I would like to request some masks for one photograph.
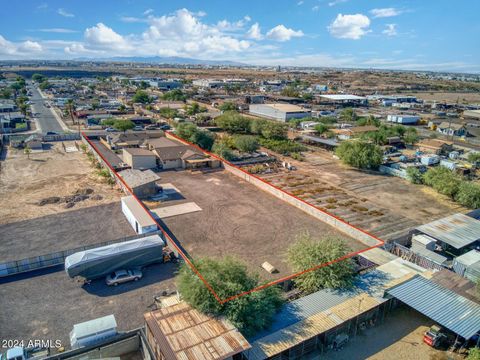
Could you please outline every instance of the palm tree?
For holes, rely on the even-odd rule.
[[[73,100],[74,99],[68,99],[66,103],[67,109],[68,112],[72,120],[73,124],[75,124],[75,113],[74,115],[76,108],[75,104]]]

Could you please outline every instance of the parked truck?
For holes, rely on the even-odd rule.
[[[91,280],[107,276],[120,269],[129,269],[140,268],[158,262],[163,262],[164,250],[165,243],[158,234],[124,242],[81,251],[68,256],[65,260],[65,270],[69,277],[73,278],[78,276],[87,280]]]
[[[9,349],[0,356],[0,360],[32,360],[41,359],[47,357],[50,353],[48,348],[38,347],[27,348],[19,346]]]

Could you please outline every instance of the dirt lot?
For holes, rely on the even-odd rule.
[[[2,262],[15,260],[52,253],[57,251],[73,249],[82,246],[114,240],[135,235],[134,231],[122,213],[120,202],[118,202],[74,210],[11,223],[0,226],[0,258]]]
[[[292,274],[285,260],[285,250],[301,232],[307,231],[313,236],[322,237],[328,234],[344,236],[333,228],[284,202],[225,171],[219,171],[207,174],[182,171],[159,172],[162,183],[172,183],[181,193],[183,200],[169,201],[168,206],[183,202],[194,202],[203,210],[196,212],[163,219],[164,223],[186,250],[193,258],[203,256],[214,256],[219,257],[230,255],[245,261],[251,269],[267,279],[277,278]],[[280,271],[276,274],[271,275],[259,267],[266,260]],[[365,245],[349,238],[349,245],[355,250],[365,248]]]
[[[154,296],[158,296],[164,291],[172,292],[175,288],[173,277],[176,267],[173,263],[149,266],[144,272],[144,276],[140,281],[127,283],[114,287],[107,287],[102,279],[97,280],[88,285],[83,285],[68,277],[63,270],[54,272],[41,272],[32,277],[32,274],[22,277],[9,278],[7,283],[0,280],[0,339],[47,340],[61,340],[63,346],[70,347],[69,334],[74,324],[104,316],[114,314],[120,331],[132,330],[143,325],[143,314],[148,311],[153,310]]]
[[[433,355],[438,359],[442,359],[442,356],[448,355],[450,359],[464,359],[456,354],[448,353],[444,351],[436,350],[423,343],[423,334],[433,323],[427,318],[414,310],[404,307],[396,309],[387,316],[383,324],[367,330],[359,335],[347,344],[345,348],[337,352],[328,352],[327,359],[338,360],[351,360],[358,359],[381,360],[389,360],[393,359],[398,360],[431,360]],[[312,357],[308,359],[312,360],[318,357]]]
[[[49,150],[31,153],[29,160],[22,150],[8,149],[6,159],[0,163],[0,197],[7,206],[1,206],[0,211],[0,224],[15,222],[87,207],[119,201],[121,195],[120,191],[112,190],[111,186],[103,182],[96,174],[84,154],[80,152],[66,153],[60,143],[50,143],[54,146]],[[72,208],[66,209],[64,201],[58,203],[41,206],[37,205],[41,200],[51,197],[62,197],[74,195],[78,190],[82,191],[88,188],[93,190],[89,199],[77,202]],[[65,145],[73,145],[73,143],[66,142]]]
[[[294,164],[298,169],[289,173],[285,171],[278,173],[259,175],[264,179],[281,188],[313,204],[330,212],[355,225],[376,235],[385,240],[394,240],[406,235],[410,229],[416,226],[457,212],[467,210],[426,187],[413,185],[397,177],[387,176],[360,171],[344,166],[337,160],[333,159],[332,153],[320,149],[313,152],[305,152],[305,162],[293,161],[290,157],[287,161]]]
[[[480,103],[480,92],[471,92],[467,93],[457,92],[420,92],[418,93],[407,94],[410,95],[415,96],[421,99],[431,101],[443,102],[443,101],[456,103],[458,99],[460,104],[464,102],[473,103]]]

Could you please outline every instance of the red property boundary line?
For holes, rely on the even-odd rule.
[[[82,132],[82,136],[97,153],[107,165],[112,172],[121,182],[147,213],[156,224],[162,233],[172,244],[192,270],[205,285],[219,303],[222,304],[252,293],[294,278],[303,274],[308,273],[339,262],[378,247],[383,246],[385,242],[376,236],[347,222],[339,217],[321,209],[295,196],[255,175],[248,172],[210,152],[203,149],[198,146],[187,141],[168,131],[168,135],[178,140],[183,143],[187,144],[212,157],[246,174],[281,192],[288,196],[292,197],[310,207],[327,215],[356,230],[361,232],[379,242],[377,244],[358,251],[352,252],[331,261],[317,265],[313,267],[281,278],[229,297],[222,300],[207,280],[202,275],[183,251],[169,235],[153,216],[145,205],[138,198],[124,180],[110,164],[98,150],[96,146],[92,143],[86,134]]]

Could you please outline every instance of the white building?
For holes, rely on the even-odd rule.
[[[122,211],[124,214],[127,220],[131,225],[137,234],[143,234],[159,230],[156,223],[146,209],[142,207],[137,199],[133,196],[127,196],[121,198]]]
[[[402,124],[415,124],[420,120],[420,116],[408,115],[395,115],[391,114],[387,116],[387,122],[390,122]]]
[[[291,119],[296,119],[303,118],[311,116],[311,111],[296,105],[276,103],[277,104],[251,104],[249,107],[249,111],[251,114],[272,119],[279,121],[286,122]]]

